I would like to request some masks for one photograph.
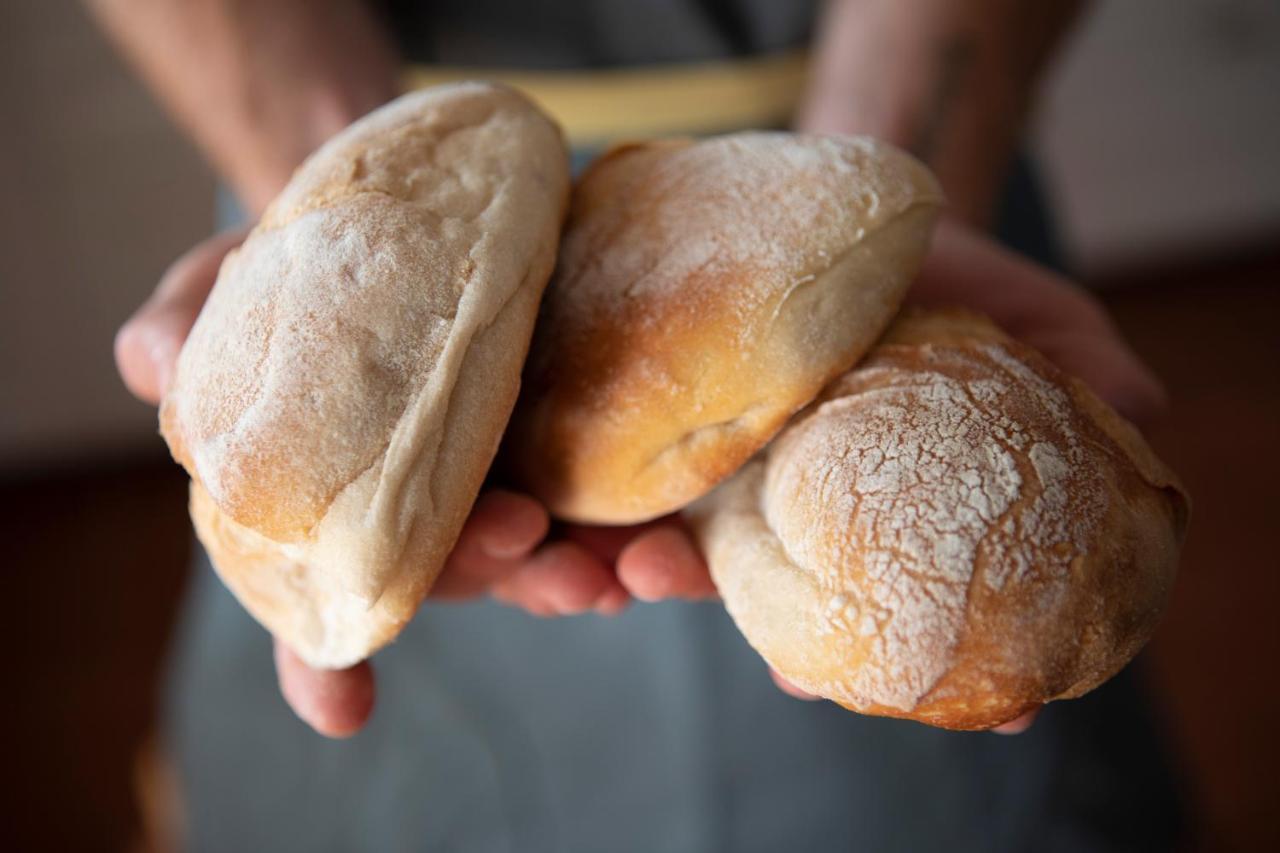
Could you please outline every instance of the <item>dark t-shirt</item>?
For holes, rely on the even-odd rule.
[[[409,61],[453,65],[515,67],[528,69],[595,68],[683,62],[776,52],[804,45],[810,37],[819,0],[542,0],[382,0],[390,26]]]

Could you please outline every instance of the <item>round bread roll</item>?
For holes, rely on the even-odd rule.
[[[1121,669],[1150,637],[1170,591],[1189,507],[1186,494],[1133,429],[1078,381],[1066,377],[1040,355],[971,315],[905,316],[860,366],[837,380],[755,461],[688,511],[726,606],[747,639],[778,672],[801,688],[863,713],[909,718],[951,729],[989,729],[1049,700],[1082,695]]]
[[[197,532],[221,577],[255,617],[313,666],[344,667],[362,659],[392,638],[413,614],[444,564],[481,485],[515,401],[540,297],[552,270],[568,195],[567,151],[556,126],[523,97],[505,88],[462,83],[408,95],[363,118],[329,141],[302,165],[239,250],[230,254],[179,358],[174,380],[160,410],[161,428],[174,456],[193,477],[191,509]]]
[[[602,157],[578,180],[557,270],[546,295],[510,437],[508,454],[518,481],[560,518],[587,523],[634,523],[682,508],[739,468],[829,381],[853,365],[887,326],[920,264],[943,196],[930,171],[905,153],[870,139],[744,132],[700,142],[668,141],[621,147]]]

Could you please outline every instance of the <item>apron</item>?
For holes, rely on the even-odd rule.
[[[377,655],[378,705],[366,731],[339,743],[316,736],[287,709],[276,687],[268,636],[229,595],[200,554],[168,672],[164,741],[182,782],[184,848],[193,851],[563,851],[1096,850],[1173,849],[1180,831],[1177,787],[1133,668],[1084,699],[1049,705],[1029,732],[1017,737],[945,732],[914,723],[859,716],[826,702],[801,702],[782,695],[718,603],[636,603],[620,617],[584,616],[544,620],[493,603],[427,604],[395,643]],[[804,80],[804,51],[813,3],[526,2],[489,33],[483,20],[514,4],[472,0],[468,3],[388,3],[403,23],[430,6],[435,28],[404,27],[409,57],[487,66],[482,70],[415,64],[405,72],[409,87],[465,77],[505,80],[524,89],[560,120],[575,148],[576,167],[616,139],[785,125]],[[1005,242],[1051,264],[1055,259],[1050,232],[1028,168],[1019,163],[1006,194],[1001,228]],[[635,66],[633,42],[647,38],[654,61]],[[626,29],[640,6],[656,18]],[[512,71],[507,55],[524,59],[524,70]],[[236,216],[224,197],[223,225]],[[743,57],[743,43],[768,53]]]

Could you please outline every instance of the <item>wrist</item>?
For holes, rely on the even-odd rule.
[[[288,180],[296,166],[331,135],[398,92],[399,62],[395,47],[366,0],[273,0],[264,4],[226,0],[93,0],[92,8],[178,122],[252,211],[258,214]]]
[[[796,116],[796,127],[803,131],[834,134],[867,134],[910,150],[915,133],[914,107],[926,97],[928,81],[926,39],[914,25],[904,25],[902,14],[888,3],[832,0],[821,19],[807,89]]]
[[[257,103],[247,99],[242,121],[227,124],[227,138],[214,141],[210,155],[251,213],[258,216],[285,186],[295,170],[311,153],[353,122],[397,95],[396,77],[390,73],[381,75],[368,75],[353,84],[341,85],[329,80],[319,80],[309,85],[298,84],[295,90],[269,102]]]
[[[821,22],[808,91],[797,115],[797,128],[820,133],[868,134],[893,143],[916,154],[935,171],[947,194],[952,215],[972,224],[988,226],[1021,132],[1022,122],[1040,64],[1078,3],[1056,0],[1032,7],[1000,0],[834,0]]]

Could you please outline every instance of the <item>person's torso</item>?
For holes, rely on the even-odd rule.
[[[409,62],[473,66],[517,67],[531,69],[605,68],[740,57],[784,51],[808,43],[819,0],[552,0],[529,2],[521,0],[386,0],[385,9],[391,27]]]

